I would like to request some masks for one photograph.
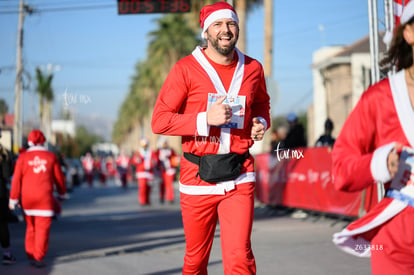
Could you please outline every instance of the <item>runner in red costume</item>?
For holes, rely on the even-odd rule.
[[[159,141],[160,145],[156,152],[159,163],[158,164],[158,168],[160,172],[161,176],[160,189],[160,201],[164,203],[164,198],[168,202],[173,203],[174,199],[174,187],[173,185],[176,173],[176,169],[177,165],[176,160],[177,156],[175,152],[169,145],[167,139],[161,137]]]
[[[107,172],[107,176],[109,180],[113,180],[115,178],[116,174],[116,164],[113,156],[111,155],[110,155],[105,158],[105,168]]]
[[[127,176],[130,170],[130,159],[126,154],[125,152],[121,151],[121,154],[117,157],[116,162],[117,175],[121,183],[121,185],[125,190],[127,187]]]
[[[191,153],[193,157],[206,156],[229,157],[233,152],[243,156],[241,173],[235,178],[226,181],[212,182],[203,181],[198,174],[199,166],[185,158],[181,158],[180,185],[180,197],[183,222],[186,239],[186,247],[183,270],[183,274],[207,274],[207,267],[217,222],[220,221],[220,228],[224,274],[256,274],[256,266],[250,239],[253,220],[255,175],[254,166],[254,158],[247,153],[255,141],[262,140],[265,132],[270,125],[270,100],[267,93],[263,69],[259,62],[243,54],[235,47],[239,33],[238,17],[232,6],[223,1],[203,7],[200,13],[200,23],[203,30],[201,35],[206,41],[206,46],[196,48],[191,55],[183,58],[174,65],[162,87],[155,105],[152,120],[153,133],[182,136],[182,149],[184,153]],[[226,163],[218,162],[219,166]]]
[[[151,192],[152,182],[154,178],[154,169],[157,164],[157,157],[154,151],[149,147],[149,141],[145,138],[140,139],[140,148],[136,151],[132,157],[131,162],[136,168],[136,176],[138,183],[138,202],[142,205],[151,205],[150,196]]]
[[[106,167],[106,162],[104,157],[100,156],[96,156],[94,160],[94,172],[95,170],[97,174],[100,181],[101,185],[106,185],[107,172]]]
[[[82,159],[82,165],[84,169],[85,177],[85,179],[89,186],[91,187],[93,186],[94,174],[94,162],[95,162],[91,154],[91,153],[88,152]]]
[[[12,181],[9,206],[13,210],[20,202],[24,213],[26,224],[25,248],[28,257],[36,267],[41,267],[45,265],[43,261],[48,249],[50,228],[55,207],[53,191],[54,193],[54,186],[62,199],[66,193],[65,178],[58,160],[55,154],[46,150],[43,146],[45,142],[45,138],[42,132],[38,130],[32,130],[28,137],[28,141],[30,148],[25,152],[19,155],[15,168]]]
[[[364,216],[352,223],[340,232],[334,235],[333,241],[341,249],[356,256],[365,257],[371,257],[372,275],[387,275],[391,274],[406,275],[414,275],[414,186],[411,178],[405,179],[400,175],[407,167],[409,173],[414,173],[412,166],[404,156],[414,147],[414,73],[413,58],[414,32],[414,0],[404,7],[401,19],[401,24],[395,32],[392,44],[382,64],[387,67],[397,66],[397,73],[393,74],[370,87],[363,95],[345,123],[336,141],[332,152],[334,181],[337,188],[344,191],[360,191],[373,184],[384,184],[386,195],[377,205]],[[402,149],[403,153],[399,154]]]

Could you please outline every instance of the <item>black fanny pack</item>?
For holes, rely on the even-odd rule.
[[[184,153],[184,157],[189,161],[199,166],[198,175],[203,180],[207,182],[217,182],[224,181],[233,180],[239,176],[241,172],[244,161],[250,156],[248,151],[242,155],[234,153],[222,154],[212,154],[201,156],[202,157],[189,153]]]

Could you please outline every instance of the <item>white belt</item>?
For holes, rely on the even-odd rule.
[[[24,209],[24,214],[28,216],[35,216],[50,217],[54,216],[54,211],[52,210],[46,210],[28,209]]]
[[[146,171],[144,172],[136,172],[136,177],[139,178],[146,178],[150,180],[153,180],[154,176],[152,173]]]
[[[185,194],[192,195],[223,195],[228,192],[234,189],[236,185],[245,183],[254,182],[256,181],[256,172],[249,172],[240,175],[239,177],[234,180],[220,182],[216,184],[211,184],[206,186],[190,185],[185,185],[180,182],[179,187],[180,192]]]

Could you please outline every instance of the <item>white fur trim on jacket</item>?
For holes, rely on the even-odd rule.
[[[202,52],[201,46],[197,46],[192,54],[197,61],[207,73],[215,88],[218,94],[224,96],[228,95],[230,97],[237,97],[243,80],[245,56],[236,48],[235,49],[239,59],[228,91],[227,93],[225,89],[221,80],[213,66],[209,62]],[[218,154],[224,154],[230,152],[230,132],[231,132],[230,128],[221,128],[220,143]],[[197,119],[197,126],[199,126],[198,123],[198,116]]]
[[[149,180],[153,180],[154,178],[154,177],[153,173],[146,171],[142,172],[136,172],[136,176],[138,179],[141,178],[145,178]]]
[[[200,136],[208,136],[209,134],[210,126],[208,126],[207,121],[207,112],[202,112],[197,114],[197,135]]]
[[[54,216],[54,211],[52,210],[47,210],[29,209],[24,209],[24,211],[25,215],[30,216],[35,216],[50,217]]]
[[[374,151],[370,166],[371,173],[375,181],[383,184],[391,180],[391,176],[388,170],[387,163],[387,158],[389,153],[391,152],[395,145],[395,142],[391,142],[393,143],[387,144],[378,148]]]
[[[405,70],[402,70],[390,76],[389,79],[392,94],[394,101],[394,105],[397,112],[398,117],[405,136],[413,149],[414,147],[414,123],[412,123],[414,120],[414,113],[409,96],[408,90],[405,78]]]
[[[371,253],[370,250],[370,243],[366,240],[362,238],[353,238],[353,236],[363,233],[367,232],[380,225],[384,223],[396,215],[404,209],[408,204],[394,199],[383,211],[370,222],[360,227],[353,230],[344,229],[340,232],[333,234],[333,241],[336,246],[343,251],[358,257],[370,257]]]
[[[236,13],[229,9],[220,9],[222,10],[218,10],[210,14],[204,21],[203,29],[201,34],[201,38],[204,39],[205,39],[204,34],[204,32],[206,32],[208,28],[214,21],[222,19],[231,19],[237,23],[238,25],[239,21],[239,20]]]
[[[19,201],[18,199],[9,199],[9,207],[11,210],[15,209],[16,205],[18,205]]]
[[[234,180],[220,182],[216,184],[212,184],[207,186],[185,185],[180,182],[179,188],[180,192],[185,194],[192,195],[224,195],[225,193],[235,189],[235,185],[247,183],[256,181],[256,172],[249,172],[240,175],[239,177]]]

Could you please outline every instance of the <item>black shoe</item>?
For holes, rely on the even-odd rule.
[[[42,268],[46,266],[46,263],[42,261],[34,260],[32,262],[31,260],[31,265],[32,265],[38,268]]]
[[[5,265],[11,265],[16,263],[16,258],[10,253],[5,253],[4,255],[3,253],[2,264]]]

